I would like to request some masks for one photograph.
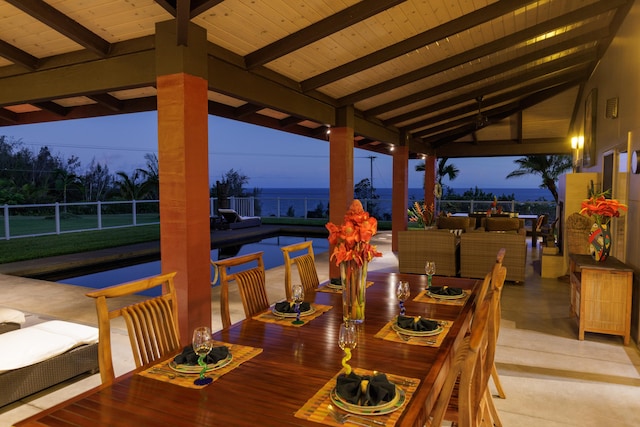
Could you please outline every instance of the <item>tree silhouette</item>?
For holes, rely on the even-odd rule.
[[[547,188],[551,193],[556,203],[559,201],[556,183],[560,175],[572,168],[572,161],[570,156],[562,155],[530,155],[513,161],[518,165],[518,169],[509,173],[505,178],[510,178],[519,177],[527,175],[541,175],[542,182],[538,188]]]

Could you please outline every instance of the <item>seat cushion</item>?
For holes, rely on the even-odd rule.
[[[24,313],[20,312],[20,311],[8,308],[0,307],[0,323],[14,323],[21,324],[25,323],[25,317]]]
[[[520,228],[520,220],[517,218],[492,218],[490,217],[485,219],[485,231],[512,231],[517,232]]]
[[[440,229],[458,230],[461,229],[467,231],[470,227],[470,218],[465,216],[466,217],[441,217],[437,218],[437,227]],[[475,226],[475,219],[471,218],[471,219]]]

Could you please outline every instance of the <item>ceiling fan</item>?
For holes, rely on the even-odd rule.
[[[476,129],[480,129],[490,124],[490,122],[489,118],[482,114],[481,108],[481,104],[483,99],[483,96],[477,96],[476,100],[478,104],[478,114],[477,114],[474,122],[476,127]]]

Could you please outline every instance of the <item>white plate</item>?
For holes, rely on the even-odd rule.
[[[176,372],[191,374],[200,374],[202,368],[198,365],[194,365],[178,364],[174,361],[172,361],[167,365]],[[229,352],[228,356],[214,364],[207,364],[206,372],[207,372],[219,369],[229,364],[232,360],[232,354]]]
[[[342,289],[342,285],[340,284],[334,284],[330,282],[326,285],[326,286],[333,289],[340,290]]]
[[[293,318],[297,317],[297,313],[283,313],[276,311],[273,307],[272,312],[275,316],[287,318],[293,317]],[[300,313],[300,317],[304,317],[312,314],[315,312],[315,308],[311,305],[309,310]]]
[[[428,336],[432,336],[440,334],[444,329],[443,325],[438,325],[438,327],[431,331],[415,331],[407,329],[401,328],[395,321],[392,325],[392,329],[401,334],[404,335],[420,337]]]
[[[358,415],[384,415],[395,411],[401,408],[405,401],[405,391],[396,385],[396,395],[392,401],[383,403],[383,404],[375,406],[363,406],[351,404],[339,396],[335,388],[333,388],[330,394],[330,397],[333,403],[339,408],[345,411]]]
[[[459,295],[443,295],[431,293],[431,292],[427,290],[427,295],[428,295],[433,298],[437,299],[450,300],[454,300],[463,298],[466,296],[466,292],[464,291]]]

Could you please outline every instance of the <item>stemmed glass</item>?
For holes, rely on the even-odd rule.
[[[206,377],[205,376],[207,365],[204,361],[205,358],[213,348],[213,341],[210,328],[205,326],[203,326],[195,329],[193,333],[192,342],[193,350],[198,356],[198,363],[202,368],[198,378],[194,380],[194,384],[199,385],[206,385],[212,382],[212,378]]]
[[[345,372],[347,375],[351,373],[351,366],[347,363],[351,358],[351,350],[355,349],[357,345],[357,333],[356,326],[353,322],[349,321],[345,321],[340,327],[338,342],[339,346],[344,352],[344,356],[342,360],[342,365],[345,369]]]
[[[434,275],[436,271],[436,266],[434,261],[431,261],[427,260],[425,266],[425,271],[428,276],[428,282],[427,289],[430,289],[432,284],[432,275]]]
[[[396,293],[399,303],[400,311],[400,315],[405,315],[405,310],[404,301],[409,298],[410,292],[409,283],[405,281],[399,281],[396,289]]]
[[[295,304],[296,318],[292,323],[297,325],[305,323],[300,319],[300,305],[304,299],[304,287],[300,284],[296,284],[292,286],[292,297]]]

